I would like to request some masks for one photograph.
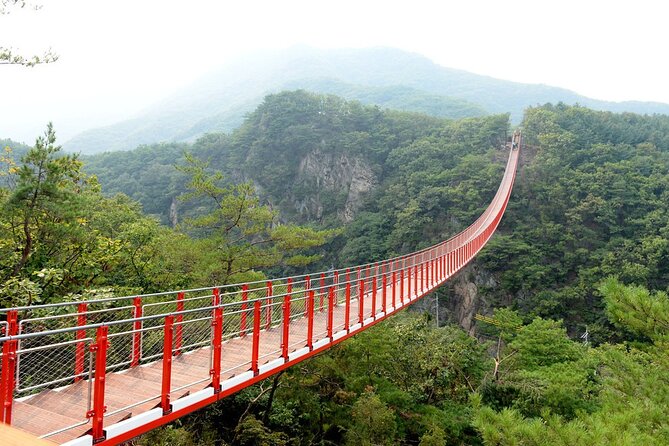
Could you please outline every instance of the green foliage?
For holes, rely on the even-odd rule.
[[[426,433],[421,437],[420,441],[419,446],[446,446],[446,433],[442,429],[437,426],[434,426]]]
[[[183,427],[179,427],[171,425],[164,428],[151,431],[144,436],[141,444],[161,446],[191,446],[203,443],[197,443],[194,439],[193,434]]]
[[[662,290],[667,288],[669,281],[669,224],[669,130],[669,119],[665,116],[643,116],[597,112],[581,107],[551,104],[527,110],[523,124],[523,134],[530,145],[524,153],[524,158],[509,207],[500,227],[501,232],[478,257],[481,266],[495,273],[501,286],[488,291],[487,302],[508,302],[508,296],[515,296],[514,307],[528,318],[539,316],[564,320],[570,334],[583,333],[587,327],[593,342],[600,343],[619,336],[604,317],[604,305],[596,284],[606,277],[615,274],[623,281]]]
[[[618,327],[626,329],[634,333],[656,341],[669,339],[669,299],[666,292],[659,292],[652,294],[645,288],[638,286],[625,286],[614,278],[609,278],[600,285],[599,289],[605,300],[607,313],[610,320]]]
[[[366,392],[356,401],[351,410],[351,417],[352,421],[350,426],[346,433],[346,444],[353,446],[390,445],[395,443],[394,439],[396,428],[395,417],[392,411],[382,402],[378,396],[371,392]]]
[[[248,274],[259,268],[270,268],[282,264],[303,266],[318,259],[317,255],[310,256],[303,254],[302,250],[320,246],[337,233],[333,230],[319,231],[311,228],[278,223],[278,213],[265,205],[261,205],[254,188],[250,182],[229,185],[223,184],[223,175],[219,172],[208,172],[205,164],[187,154],[188,164],[180,169],[190,177],[187,186],[189,192],[182,196],[183,200],[207,199],[212,207],[211,211],[189,219],[183,224],[186,231],[197,235],[202,242],[198,249],[207,254],[207,264],[201,262],[198,269],[203,272],[198,281],[203,285],[207,283],[223,283],[240,282],[246,279]]]
[[[249,280],[263,277],[259,269],[285,265],[301,267],[318,259],[320,255],[305,250],[317,248],[337,233],[333,230],[323,231],[279,222],[278,213],[267,206],[261,205],[251,184],[221,185],[219,174],[206,172],[204,166],[194,160],[177,178],[190,177],[189,195],[201,209],[200,215],[189,220],[186,234],[161,226],[154,219],[143,216],[139,205],[124,195],[102,197],[97,179],[83,174],[82,163],[76,155],[64,155],[56,144],[55,133],[50,123],[45,135],[37,139],[35,146],[26,150],[18,163],[9,150],[1,161],[5,164],[4,187],[0,187],[0,205],[3,211],[0,220],[0,288],[3,306],[27,305],[76,298],[93,290],[111,289],[123,294],[226,283],[231,280]]]
[[[521,327],[514,339],[509,343],[508,347],[518,352],[516,356],[516,365],[523,369],[531,371],[541,367],[551,366],[557,363],[571,362],[579,358],[582,354],[580,347],[570,340],[562,324],[558,322],[536,318],[529,324]]]
[[[289,440],[287,436],[280,432],[273,432],[264,426],[262,422],[251,415],[247,417],[237,426],[237,430],[235,438],[235,444],[242,446],[280,446],[287,445]]]
[[[440,436],[448,445],[471,440],[468,418],[468,392],[477,386],[484,374],[487,365],[485,349],[458,329],[449,326],[436,328],[422,315],[409,313],[400,315],[361,334],[336,347],[331,354],[321,356],[287,372],[278,391],[275,406],[288,408],[293,414],[290,426],[274,426],[302,439],[316,438],[339,444],[346,442],[353,444],[404,444],[418,441],[430,431],[433,437]]]
[[[624,286],[614,279],[608,279],[600,288],[607,302],[610,316],[619,327],[656,338],[652,344],[642,343],[630,348],[620,345],[603,345],[595,349],[583,347],[566,340],[559,327],[553,323],[537,320],[522,329],[517,339],[510,343],[508,347],[518,349],[518,357],[527,357],[536,352],[538,360],[516,362],[508,372],[508,379],[516,389],[515,397],[506,407],[492,408],[486,394],[473,394],[474,422],[486,445],[607,445],[611,444],[630,445],[665,444],[669,443],[669,427],[665,416],[669,408],[669,346],[652,323],[653,317],[648,312],[662,295],[653,295],[639,286]],[[521,339],[529,334],[525,328],[534,325],[532,342]],[[493,392],[502,390],[508,383],[497,382]],[[555,356],[546,363],[545,353],[552,349]],[[528,398],[528,390],[532,385],[533,398]],[[551,345],[551,338],[556,340],[557,347]]]
[[[666,291],[651,293],[638,284],[664,290],[669,282],[669,147],[667,118],[607,114],[559,104],[528,109],[524,124],[528,142],[513,199],[498,234],[478,257],[478,265],[492,273],[500,286],[479,289],[488,302],[513,302],[510,308],[495,310],[494,344],[483,345],[451,326],[436,328],[423,316],[412,314],[394,318],[285,373],[270,400],[262,385],[245,391],[147,441],[162,444],[210,444],[213,440],[240,444],[668,444],[668,307]],[[133,154],[106,155],[95,160],[108,178],[119,177],[114,186],[156,203],[151,213],[164,213],[167,207],[178,207],[180,225],[172,230],[143,215],[138,204],[124,195],[103,198],[95,178],[84,175],[79,158],[60,154],[52,127],[19,161],[4,155],[0,226],[0,293],[6,306],[110,294],[120,290],[153,291],[261,278],[266,271],[291,272],[320,259],[321,265],[362,263],[417,249],[457,232],[477,217],[496,191],[506,153],[498,151],[509,125],[508,114],[450,121],[368,107],[336,98],[298,91],[272,95],[231,135],[207,135],[191,147],[195,156],[184,155],[185,144],[145,147]],[[370,188],[350,194],[352,172],[369,180]],[[577,344],[569,338],[588,327],[596,346]],[[353,218],[341,231],[317,229],[337,226]],[[133,179],[139,171],[157,180]],[[605,345],[605,341],[634,341],[621,345]],[[121,158],[129,165],[110,166]],[[179,171],[172,164],[187,162]]]
[[[165,224],[172,223],[169,212],[173,204],[179,211],[177,197],[185,191],[186,174],[174,168],[175,166],[184,163],[184,152],[190,147],[184,144],[160,144],[152,146],[141,146],[132,151],[125,152],[103,153],[93,157],[83,157],[85,171],[94,175],[99,179],[105,194],[111,196],[122,193],[141,203],[145,213],[157,216]]]
[[[5,187],[0,189],[0,205],[3,211],[0,221],[0,277],[6,306],[59,300],[69,293],[78,293],[87,288],[102,286],[115,286],[121,289],[139,285],[131,267],[133,258],[141,251],[145,242],[128,240],[128,231],[133,227],[140,226],[151,227],[156,223],[142,216],[138,206],[123,197],[103,198],[95,178],[84,176],[78,156],[63,155],[57,145],[54,129],[50,123],[44,136],[38,138],[34,147],[25,151],[19,162],[5,160],[8,166]]]
[[[10,47],[6,47],[0,44],[0,65],[9,64],[22,65],[28,67],[33,67],[36,65],[46,63],[52,63],[58,60],[59,56],[50,49],[42,55],[35,55],[29,56],[19,53]],[[27,6],[31,9],[37,10],[41,8],[41,5],[35,5],[23,0],[0,0],[0,15],[5,15]]]

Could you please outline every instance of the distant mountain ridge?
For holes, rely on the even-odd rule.
[[[88,153],[133,149],[139,145],[160,142],[192,141],[208,132],[228,132],[240,125],[245,115],[255,109],[266,94],[302,88],[313,92],[335,94],[348,99],[356,99],[363,103],[451,118],[510,112],[513,121],[518,123],[526,106],[552,102],[577,103],[594,109],[618,112],[626,111],[644,114],[669,114],[669,104],[636,101],[618,103],[594,100],[562,88],[506,81],[440,66],[423,56],[391,48],[349,49],[334,49],[324,50],[299,46],[280,51],[263,51],[238,58],[146,110],[136,117],[110,126],[89,130],[76,136],[64,144],[66,150]]]

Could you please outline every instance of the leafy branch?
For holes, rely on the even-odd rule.
[[[50,47],[43,55],[37,55],[27,56],[16,52],[13,48],[0,45],[0,64],[11,65],[20,65],[28,67],[33,67],[39,64],[44,64],[56,62],[59,57]],[[33,4],[24,0],[0,0],[0,15],[7,15],[11,13],[13,9],[22,9],[26,7],[35,10],[41,9],[43,5]]]

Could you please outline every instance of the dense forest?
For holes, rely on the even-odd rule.
[[[476,310],[490,316],[495,324],[480,323],[473,338],[454,325],[441,325],[432,314],[408,311],[320,355],[216,405],[134,441],[139,444],[327,445],[415,444],[428,445],[669,444],[669,377],[669,117],[599,112],[582,107],[550,104],[527,109],[522,124],[527,144],[510,204],[498,233],[461,277],[477,286]],[[381,109],[330,96],[295,91],[270,95],[230,134],[208,134],[192,144],[163,144],[85,158],[61,154],[52,127],[19,157],[8,150],[2,158],[0,240],[1,297],[3,306],[229,282],[332,265],[345,266],[403,253],[432,244],[467,226],[486,206],[498,185],[507,153],[500,149],[511,129],[508,114],[453,120]],[[266,235],[271,241],[257,250],[250,241]],[[451,285],[440,296],[458,299]],[[228,232],[219,229],[232,220],[239,223]],[[476,280],[483,272],[492,279],[483,284]]]

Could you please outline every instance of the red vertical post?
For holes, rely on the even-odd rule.
[[[371,265],[368,265],[367,269],[366,278],[366,282],[365,287],[366,289],[370,287],[371,286],[371,282],[372,272]],[[365,276],[364,271],[363,272],[363,276]]]
[[[451,253],[449,252],[448,251],[445,255],[445,262],[446,266],[445,271],[445,277],[450,277],[451,273]]]
[[[175,356],[181,355],[181,349],[183,345],[183,319],[184,303],[185,293],[180,291],[177,295],[177,300],[176,307],[177,313],[175,319],[175,336],[174,340],[175,348]]]
[[[433,263],[431,259],[428,259],[426,263],[427,284],[427,289],[430,289],[433,283],[432,279],[433,275]]]
[[[325,292],[326,294],[325,285],[325,274],[321,272],[320,279],[319,300],[319,312],[323,312],[324,308]]]
[[[2,373],[0,376],[0,421],[10,426],[11,422],[13,401],[15,386],[18,340],[6,340],[3,345],[2,368]],[[7,311],[7,331],[5,335],[10,336],[14,336],[18,334],[18,311],[14,310]]]
[[[313,348],[313,339],[314,317],[315,295],[313,290],[309,290],[307,302],[307,319],[308,323],[307,328],[307,346],[311,351]]]
[[[391,283],[392,281],[391,290],[391,299],[393,310],[395,309],[396,305],[396,284],[397,280],[396,275],[396,271],[392,270]]]
[[[131,368],[139,365],[140,360],[141,356],[142,324],[141,320],[138,319],[142,317],[142,303],[141,298],[135,297],[133,300],[133,319],[135,319],[133,323],[133,332],[132,349]]]
[[[412,293],[411,280],[412,273],[411,275],[412,269],[412,268],[410,265],[407,269],[407,295],[410,301],[411,300]]]
[[[75,360],[74,381],[77,382],[81,380],[84,372],[85,352],[85,342],[83,341],[86,337],[86,329],[76,331],[76,339],[80,341],[76,343]],[[78,314],[77,319],[77,326],[81,327],[86,325],[87,321],[86,311],[87,313],[87,303],[80,303],[77,310]]]
[[[446,278],[450,276],[450,268],[449,264],[450,260],[450,253],[447,251],[444,255],[444,278]]]
[[[399,292],[400,302],[403,306],[404,304],[404,269],[399,270]]]
[[[442,255],[442,265],[441,276],[444,280],[447,275],[447,254],[444,252]]]
[[[451,265],[450,274],[453,275],[456,270],[457,253],[457,249],[454,249],[450,254]]]
[[[431,274],[432,286],[434,286],[436,282],[436,263],[435,259],[432,259],[431,262]]]
[[[334,287],[330,287],[328,294],[328,299],[327,322],[327,335],[331,342],[333,338],[333,323],[334,301]]]
[[[425,290],[426,282],[426,278],[425,263],[423,262],[421,262],[421,292],[424,292]]]
[[[371,316],[376,319],[376,311],[377,289],[377,278],[375,274],[372,279],[372,293],[371,312]]]
[[[291,301],[292,283],[292,279],[288,277],[287,286],[287,292],[284,298],[282,308],[283,312],[282,331],[281,345],[282,355],[285,361],[288,361],[289,339],[290,320],[291,312]]]
[[[272,281],[267,281],[267,294],[266,305],[267,305],[266,312],[266,324],[265,326],[268,331],[271,327],[272,318],[273,294],[273,286]]]
[[[456,247],[454,251],[453,252],[453,272],[455,272],[458,270],[459,266],[459,247]]]
[[[306,345],[311,351],[313,348],[313,335],[314,319],[315,295],[313,290],[309,290],[306,301],[307,328],[307,341]]]
[[[174,317],[171,315],[166,315],[164,322],[164,340],[162,366],[161,406],[164,415],[171,413],[170,395],[171,391],[171,377],[173,342],[173,329]]]
[[[418,264],[415,264],[414,267],[414,292],[416,295],[417,298],[419,294],[418,279],[419,274],[418,273]]]
[[[345,279],[346,283],[345,292],[345,328],[348,332],[350,325],[350,316],[351,298],[350,293],[351,293],[350,270],[346,268]]]
[[[386,275],[385,272],[382,275],[382,310],[384,314],[384,316],[387,310],[387,273]]]
[[[427,271],[428,269],[427,278],[428,288],[430,288],[434,286],[434,259],[429,259],[427,262]]]
[[[249,290],[248,284],[242,284],[242,302],[240,310],[241,310],[240,321],[240,337],[245,337],[247,333],[246,334],[247,328],[247,320],[248,314],[247,316],[248,305],[247,300],[248,302],[248,288]]]
[[[255,375],[259,374],[258,373],[258,365],[260,334],[261,305],[261,303],[257,299],[254,303],[254,316],[253,325],[252,346],[251,369]]]
[[[224,329],[223,311],[223,307],[216,307],[214,310],[214,317],[212,323],[213,330],[212,347],[212,368],[210,371],[210,375],[212,379],[211,385],[215,393],[219,393],[220,391],[221,362],[223,327]]]
[[[364,281],[364,272],[360,267],[358,270],[358,292],[359,290],[358,297],[358,323],[362,324],[364,317],[364,294],[365,290]]]
[[[106,360],[108,345],[108,326],[101,326],[97,328],[96,343],[91,346],[91,351],[96,352],[95,367],[95,372],[93,402],[93,409],[87,413],[87,417],[92,418],[92,425],[91,434],[93,438],[93,443],[101,442],[105,439],[104,426],[104,414],[106,410],[105,401],[106,365]]]

